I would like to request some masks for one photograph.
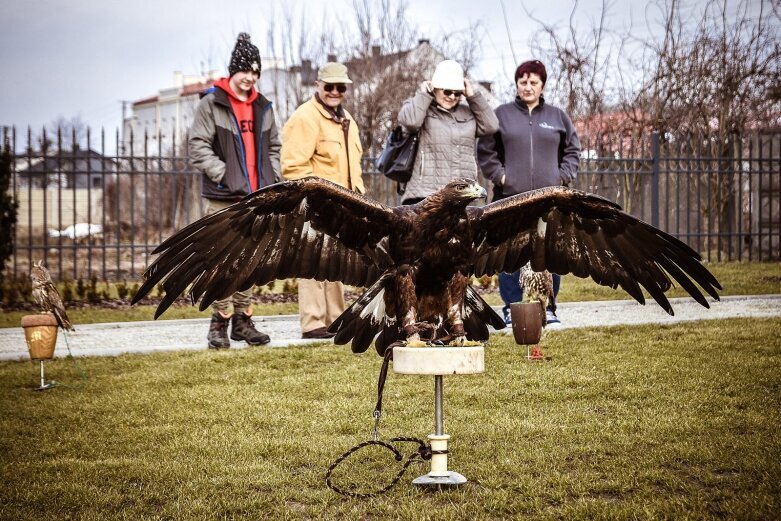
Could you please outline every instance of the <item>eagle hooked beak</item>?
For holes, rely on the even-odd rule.
[[[487,192],[480,184],[474,183],[476,184],[471,185],[467,194],[475,199],[485,199],[487,196]]]

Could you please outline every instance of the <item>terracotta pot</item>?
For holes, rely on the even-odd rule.
[[[25,337],[30,355],[32,360],[45,360],[52,359],[57,341],[58,323],[52,313],[42,313],[40,314],[23,316],[21,320],[21,324],[24,329]]]
[[[541,304],[536,301],[531,303],[514,303],[510,305],[513,332],[516,343],[523,345],[532,345],[536,344],[540,341],[542,330],[543,315],[544,311]]]

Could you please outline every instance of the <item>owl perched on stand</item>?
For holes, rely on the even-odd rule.
[[[521,268],[519,281],[524,293],[525,300],[529,302],[539,302],[542,307],[541,311],[543,327],[547,324],[546,317],[546,310],[549,303],[554,299],[553,290],[553,281],[552,276],[547,270],[540,272],[533,271],[529,262]]]
[[[52,312],[54,315],[60,327],[66,330],[75,331],[65,311],[62,299],[50,276],[49,272],[43,264],[43,260],[33,264],[30,275],[32,283],[32,297],[41,308],[43,312]]]

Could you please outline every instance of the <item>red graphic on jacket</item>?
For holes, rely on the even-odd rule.
[[[214,84],[223,90],[227,93],[234,114],[238,123],[244,148],[245,156],[245,164],[249,177],[251,192],[257,190],[259,186],[257,167],[257,158],[255,148],[254,121],[253,110],[252,104],[258,96],[257,90],[253,87],[251,92],[247,100],[243,101],[236,97],[229,84],[229,78],[222,78]]]

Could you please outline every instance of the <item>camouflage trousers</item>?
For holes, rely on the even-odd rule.
[[[231,304],[233,304],[233,313],[247,312],[251,306],[252,288],[242,291],[238,291],[231,296],[223,300],[219,300],[212,303],[212,310],[220,312],[227,315]],[[208,215],[230,206],[230,202],[208,199],[204,199],[204,214]]]

